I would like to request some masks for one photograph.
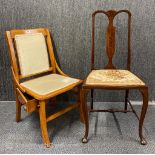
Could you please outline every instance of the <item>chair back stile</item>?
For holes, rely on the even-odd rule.
[[[12,71],[14,72],[14,74],[18,81],[21,79],[25,78],[30,77],[44,73],[53,71],[51,72],[55,73],[56,71],[56,63],[54,55],[52,43],[50,38],[50,34],[48,30],[49,29],[40,28],[38,29],[20,30],[15,30],[7,31],[6,34],[7,38],[6,36],[9,46],[9,55],[10,55]],[[22,59],[22,54],[21,56],[18,50],[21,50],[22,47],[21,44],[26,48],[25,52],[27,55],[27,49],[36,48],[36,54],[40,52],[45,59],[47,60],[45,64],[45,62],[40,62],[39,67],[44,65],[46,66],[41,69],[37,70],[32,69],[32,71],[32,73],[26,72],[25,72],[21,69],[24,69],[28,66],[24,66],[25,64],[19,59],[19,55]],[[37,45],[38,47],[34,47],[36,46],[36,45],[30,44],[30,45],[29,44],[28,38],[30,38],[31,40],[31,35],[36,35],[37,37],[37,38],[33,37],[34,38],[34,42],[39,41],[45,45],[41,46],[41,44],[39,44]],[[36,57],[30,59],[34,61],[32,64],[32,67],[33,68],[35,64],[35,58],[36,60],[37,58],[37,54]],[[32,63],[28,59],[26,63]],[[33,47],[30,47],[24,45],[28,45],[31,46],[35,46]],[[31,53],[29,53],[29,57],[28,58],[31,56]],[[21,41],[19,41],[19,39],[24,39]],[[28,64],[29,67],[30,67],[31,64]],[[25,40],[27,41],[26,44],[25,44]],[[41,49],[43,51],[38,51]],[[27,36],[27,40],[25,39]],[[29,68],[27,69],[30,70]]]
[[[92,15],[92,42],[91,59],[91,70],[93,70],[95,69],[94,64],[95,54],[95,16],[100,13],[104,14],[108,17],[109,21],[109,22],[106,33],[106,51],[108,58],[108,63],[105,67],[105,69],[116,69],[116,68],[113,64],[113,57],[115,53],[115,35],[116,31],[114,26],[113,25],[113,21],[116,15],[123,12],[128,14],[128,52],[127,65],[127,69],[130,70],[131,58],[131,41],[131,13],[127,10],[122,10],[118,11],[110,10],[106,12],[107,11],[100,10],[96,10]]]
[[[16,78],[18,82],[19,80],[19,69],[17,63],[16,55],[15,54],[15,50],[13,44],[13,40],[9,31],[7,31],[6,34],[7,41],[9,46],[8,45],[9,49],[9,54],[11,65],[11,69],[13,77],[13,79],[15,75]]]

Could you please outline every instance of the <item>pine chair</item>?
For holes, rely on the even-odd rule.
[[[19,30],[12,30],[6,32],[6,36],[9,47],[9,51],[11,63],[11,68],[13,79],[15,93],[16,99],[16,121],[19,122],[21,118],[21,107],[23,104],[26,108],[26,111],[30,113],[38,110],[40,117],[40,123],[43,142],[46,146],[46,147],[50,147],[50,142],[47,129],[47,123],[52,120],[66,113],[75,108],[79,109],[81,121],[84,122],[82,114],[82,109],[80,97],[80,93],[81,85],[83,81],[79,79],[72,78],[63,73],[59,67],[54,57],[53,48],[50,35],[49,30],[45,28],[37,28],[39,29]],[[46,117],[46,101],[52,98],[54,99],[58,95],[66,92],[70,90],[74,91],[71,91],[78,96],[78,102],[75,104],[71,104],[66,108],[62,110],[55,113],[48,117]],[[73,88],[76,88],[77,90],[73,90]]]
[[[130,71],[131,55],[130,41],[131,37],[131,13],[127,10],[123,10],[117,11],[111,10],[107,11],[100,10],[96,11],[92,14],[92,44],[91,65],[91,71],[85,80],[83,84],[83,88],[82,92],[83,96],[83,102],[86,102],[86,96],[89,90],[91,90],[91,101],[90,112],[133,112],[139,120],[139,131],[140,143],[144,145],[148,143],[147,142],[143,136],[142,129],[144,120],[148,105],[148,88],[145,83]],[[128,53],[127,64],[127,68],[126,70],[116,69],[116,68],[113,63],[113,58],[115,51],[115,29],[116,29],[113,24],[113,21],[116,15],[123,12],[128,14]],[[95,54],[94,56],[95,38],[95,15],[97,14],[100,13],[104,14],[108,17],[109,21],[106,34],[106,50],[108,58],[108,63],[104,69],[100,70],[96,70],[94,66],[94,60]],[[102,110],[97,110],[93,108],[93,93],[94,89],[98,89],[119,90],[125,90],[125,106],[123,110],[116,109]],[[136,89],[140,91],[142,95],[143,99],[143,103],[141,112],[140,119],[139,118],[132,106],[131,103],[128,98],[129,90],[131,90],[132,89]],[[86,129],[84,139],[83,137],[83,142],[87,143],[88,131],[89,127],[88,118],[88,114],[86,114]],[[132,110],[127,110],[128,104],[130,105]]]

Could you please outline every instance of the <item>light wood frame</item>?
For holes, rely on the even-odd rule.
[[[84,105],[86,105],[86,98],[87,94],[91,89],[91,106],[89,111],[92,112],[124,112],[124,113],[128,112],[132,112],[135,114],[139,121],[139,131],[140,143],[143,145],[147,144],[147,142],[142,133],[143,125],[144,120],[148,105],[148,88],[146,84],[145,85],[141,85],[125,86],[124,85],[120,86],[114,86],[110,85],[108,86],[96,85],[98,84],[91,85],[87,85],[84,80],[83,84],[82,93]],[[92,15],[92,43],[91,62],[91,70],[94,70],[94,61],[95,53],[94,55],[95,43],[95,18],[96,14],[104,14],[108,17],[109,23],[107,28],[106,39],[106,50],[109,61],[105,68],[106,69],[116,69],[116,68],[113,64],[113,58],[115,51],[115,28],[113,25],[113,21],[116,15],[120,13],[126,13],[128,16],[128,51],[127,66],[127,70],[131,71],[130,70],[131,62],[131,15],[130,11],[126,10],[114,11],[116,10],[110,10],[106,11],[102,10],[96,10]],[[98,89],[115,90],[125,90],[125,103],[124,110],[115,109],[103,110],[95,110],[93,107],[93,97],[94,89]],[[129,90],[131,90],[134,89],[139,90],[142,95],[143,99],[143,101],[141,113],[140,118],[138,116],[132,106],[131,103],[128,98],[129,94]],[[83,140],[85,144],[88,140],[89,123],[88,120],[88,113],[84,115],[86,120],[86,127],[85,134]],[[128,103],[130,105],[132,110],[128,110],[127,107]],[[87,110],[87,107],[84,108]]]
[[[15,96],[16,96],[16,122],[19,122],[21,119],[21,106],[24,105],[26,106],[26,111],[29,112],[33,112],[37,110],[39,111],[40,120],[40,124],[43,142],[46,146],[46,147],[50,147],[51,144],[49,138],[47,128],[47,123],[52,120],[62,115],[71,110],[76,108],[79,110],[80,114],[80,119],[83,123],[84,121],[83,113],[83,108],[81,100],[81,85],[83,81],[81,80],[64,88],[46,95],[38,95],[27,89],[22,87],[20,84],[21,80],[26,78],[38,75],[41,76],[43,72],[44,73],[56,73],[64,76],[68,76],[60,69],[56,61],[53,50],[53,47],[49,30],[46,28],[36,28],[38,29],[34,29],[14,30],[6,31],[6,35],[7,41],[9,48],[9,52],[11,63],[11,68],[13,80]],[[44,36],[46,40],[49,57],[51,64],[49,70],[31,75],[27,76],[22,76],[20,73],[20,69],[18,63],[18,59],[16,55],[16,49],[14,41],[14,39],[16,35],[25,34],[32,34],[35,33],[42,33]],[[52,98],[55,101],[57,95],[58,95],[66,92],[70,90],[79,97],[76,99],[78,100],[76,104],[72,104],[70,105],[66,108],[48,117],[46,117],[46,101]],[[77,91],[72,89],[77,88]]]

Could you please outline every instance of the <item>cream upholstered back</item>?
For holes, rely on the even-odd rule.
[[[28,34],[16,35],[15,37],[15,41],[17,52],[18,57],[19,61],[20,71],[22,76],[26,76],[44,71],[48,70],[50,66],[49,65],[49,61],[47,48],[45,38],[42,33],[35,33],[33,34]]]

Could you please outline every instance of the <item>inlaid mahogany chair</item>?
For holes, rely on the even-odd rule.
[[[139,131],[140,143],[144,145],[148,143],[147,142],[143,136],[142,129],[144,120],[148,105],[148,88],[144,82],[134,74],[130,71],[131,57],[131,49],[130,45],[131,35],[131,13],[127,10],[123,10],[117,11],[111,10],[107,11],[100,10],[96,11],[92,14],[92,44],[91,65],[91,71],[85,80],[83,84],[82,95],[83,93],[83,102],[86,102],[86,96],[89,90],[91,90],[91,105],[90,112],[125,112],[125,113],[130,111],[134,113],[139,120]],[[113,23],[115,16],[119,14],[120,13],[127,13],[128,17],[128,48],[127,65],[127,69],[124,70],[118,69],[114,66],[113,61],[113,57],[115,53],[115,37],[116,29]],[[94,64],[94,60],[95,54],[94,50],[95,46],[95,17],[97,13],[104,14],[108,17],[109,21],[107,28],[106,35],[106,51],[108,58],[108,63],[105,67],[104,69],[99,70],[95,69]],[[93,108],[93,93],[94,89],[98,89],[119,90],[125,90],[125,105],[124,109],[121,110],[117,109],[101,110],[97,110]],[[143,99],[143,101],[141,113],[140,118],[138,116],[132,106],[131,103],[128,98],[129,90],[133,90],[131,89],[136,89],[140,91],[142,95]],[[85,135],[83,139],[83,142],[87,142],[88,132],[89,127],[88,118],[88,113],[84,116],[86,116],[86,128]],[[130,105],[132,110],[128,110],[127,106],[128,104]]]
[[[13,79],[15,93],[16,99],[16,121],[19,122],[21,118],[21,106],[24,105],[26,106],[26,111],[30,113],[38,110],[40,117],[40,123],[42,135],[43,142],[48,148],[51,144],[49,139],[47,127],[47,123],[52,120],[75,108],[79,109],[81,121],[85,122],[82,117],[82,108],[81,103],[80,96],[81,85],[83,81],[79,79],[72,78],[63,73],[59,67],[57,63],[53,52],[53,48],[52,44],[49,30],[45,28],[37,28],[39,29],[17,30],[6,31],[6,36],[9,47],[9,51],[11,63],[11,68]],[[55,113],[48,117],[46,115],[46,103],[49,99],[54,98],[58,95],[66,92],[76,87],[77,90],[71,91],[77,95],[78,95],[78,102],[75,104],[71,104],[66,108],[62,110]]]

